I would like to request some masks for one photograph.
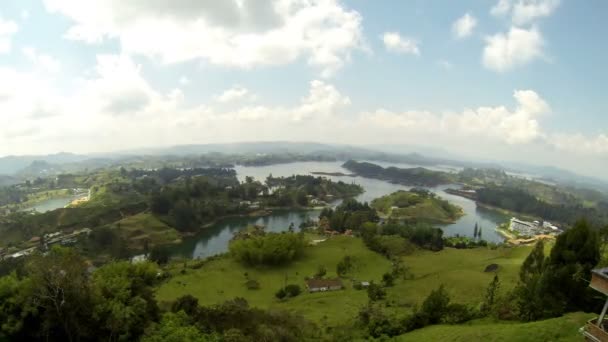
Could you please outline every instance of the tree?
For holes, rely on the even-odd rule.
[[[380,285],[376,284],[372,281],[367,288],[367,292],[369,301],[372,302],[384,299],[386,296],[386,292]]]
[[[201,331],[191,324],[187,315],[183,312],[171,313],[171,312],[163,315],[161,322],[157,325],[145,336],[140,340],[143,342],[211,342],[220,341],[219,336],[213,335],[204,335]]]
[[[491,312],[495,304],[500,286],[500,282],[498,276],[496,274],[486,290],[486,295],[485,293],[483,304],[482,302],[481,310],[482,314],[487,315]]]
[[[337,264],[336,269],[336,273],[341,277],[343,277],[350,273],[353,267],[353,262],[351,257],[347,255]]]
[[[33,286],[31,298],[40,310],[44,333],[63,337],[68,341],[74,341],[80,337],[87,336],[91,318],[90,311],[92,304],[92,293],[86,274],[87,266],[84,259],[73,250],[67,248],[53,247],[47,256],[39,255],[33,256],[27,268]]]
[[[198,310],[199,305],[198,303],[198,299],[193,296],[188,294],[189,295],[184,295],[180,297],[172,304],[171,311],[174,312],[184,311],[187,315],[191,316],[195,315]]]
[[[539,240],[532,251],[524,261],[520,269],[520,281],[525,284],[528,280],[535,276],[539,275],[543,272],[545,264],[544,248],[544,244],[542,240]]]
[[[392,274],[387,272],[388,273],[383,274],[383,280],[382,280],[385,287],[390,287],[394,285],[394,278]]]
[[[595,292],[588,286],[591,276],[591,271],[598,263],[600,259],[600,245],[598,233],[586,220],[580,220],[570,229],[559,235],[547,261],[545,280],[543,290],[549,292],[554,302],[563,303],[560,308],[554,309],[550,316],[559,315],[564,312],[577,311],[593,312],[599,310],[601,303],[594,298]]]
[[[442,318],[446,313],[450,302],[450,298],[443,284],[437,289],[432,291],[429,295],[424,301],[421,309],[427,316],[430,324],[436,324],[440,322]]]
[[[520,269],[520,281],[515,290],[517,301],[518,314],[520,318],[525,321],[530,321],[538,319],[544,316],[544,306],[546,301],[543,300],[543,295],[542,276],[545,268],[544,244],[541,239],[536,244],[533,250],[524,261]],[[550,294],[545,295],[550,297]]]
[[[474,227],[474,231],[473,238],[476,238],[478,233],[478,223],[476,222]]]
[[[316,278],[322,278],[326,275],[327,271],[324,265],[319,265],[316,272],[314,276]]]

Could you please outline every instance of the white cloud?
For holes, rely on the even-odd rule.
[[[528,63],[536,59],[543,57],[543,52],[544,40],[540,32],[534,27],[528,30],[515,27],[511,27],[508,33],[498,33],[494,35],[486,37],[486,44],[483,51],[482,61],[484,66],[489,69],[499,72],[504,72]]]
[[[503,16],[507,14],[508,14],[511,9],[512,5],[512,0],[499,0],[491,9],[490,13],[495,16]]]
[[[385,32],[382,37],[383,42],[387,50],[398,53],[420,55],[420,51],[418,46],[418,42],[414,39],[402,36],[396,32]]]
[[[512,19],[514,24],[519,25],[523,25],[529,23],[538,18],[550,16],[559,5],[561,1],[557,0],[519,0],[513,6],[513,10]]]
[[[58,73],[61,69],[61,65],[60,61],[53,57],[47,54],[40,53],[34,48],[30,47],[26,47],[21,50],[24,55],[35,67],[39,67],[48,72],[53,73]]]
[[[476,142],[487,141],[497,144],[505,143],[513,145],[530,143],[543,136],[538,120],[538,116],[549,111],[549,107],[544,100],[533,91],[529,90],[514,91],[514,97],[517,103],[515,110],[510,110],[503,106],[493,107],[480,107],[476,109],[466,109],[460,113],[450,112],[442,114],[437,114],[426,111],[415,111],[393,112],[382,109],[362,116],[363,126],[372,127],[383,127],[387,132],[377,134],[388,137],[393,134],[407,135],[416,138],[433,137],[442,139],[446,142],[462,142],[473,138]]]
[[[465,38],[470,36],[477,24],[477,19],[468,12],[454,22],[452,26],[452,31],[454,35],[458,38]]]
[[[172,2],[135,0],[131,1],[113,0],[105,1],[45,0],[45,5],[50,12],[63,14],[73,20],[74,24],[66,33],[67,38],[95,44],[106,39],[118,39],[125,53],[142,55],[157,59],[164,63],[175,63],[192,60],[202,60],[212,64],[246,69],[259,66],[287,64],[304,57],[310,65],[320,68],[324,76],[329,76],[349,61],[352,50],[364,48],[361,22],[362,18],[356,11],[345,8],[339,0],[270,0],[248,1],[178,1]]]
[[[491,9],[490,13],[495,16],[505,16],[510,13],[513,24],[520,26],[533,22],[537,19],[549,16],[560,6],[560,0],[519,0],[515,1],[511,0],[499,0]]]
[[[19,27],[14,21],[10,20],[6,20],[0,17],[0,54],[4,54],[10,52],[12,48],[12,36],[18,31]]]
[[[256,96],[250,92],[247,88],[240,86],[234,86],[231,88],[226,90],[221,94],[215,97],[217,102],[224,103],[228,103],[237,101],[245,99],[246,100],[255,100]]]
[[[591,137],[585,136],[579,133],[575,134],[561,134],[552,134],[549,138],[552,144],[562,151],[568,151],[579,155],[604,156],[608,155],[608,134],[601,134]]]

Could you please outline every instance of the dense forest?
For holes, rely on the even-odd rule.
[[[528,214],[540,217],[544,219],[571,225],[581,218],[585,218],[595,225],[603,225],[608,224],[608,204],[601,202],[598,208],[590,207],[584,207],[582,204],[574,202],[569,205],[560,205],[550,204],[539,199],[524,190],[512,188],[498,187],[486,187],[476,191],[477,200],[482,203],[494,206],[516,212]]]
[[[454,177],[450,174],[438,171],[434,171],[420,167],[404,169],[405,168],[390,167],[384,168],[378,165],[366,162],[358,162],[353,160],[349,160],[341,166],[360,176],[365,177],[385,180],[390,182],[408,185],[425,186],[436,186],[442,184],[447,184],[454,181]]]

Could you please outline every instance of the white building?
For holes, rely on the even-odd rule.
[[[532,222],[523,221],[513,217],[510,221],[509,231],[516,232],[519,234],[524,235],[534,235],[536,231],[538,228],[538,224],[536,224]]]

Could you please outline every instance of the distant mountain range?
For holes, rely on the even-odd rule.
[[[107,153],[99,153],[86,155],[62,152],[57,154],[43,155],[12,156],[0,157],[0,181],[0,185],[16,182],[15,176],[27,177],[83,169],[118,165],[123,161],[134,160],[151,156],[157,157],[170,156],[180,157],[197,156],[214,153],[235,155],[276,154],[293,154],[321,156],[344,161],[352,159],[412,164],[425,166],[446,165],[459,167],[490,168],[533,175],[537,179],[575,186],[592,188],[608,192],[608,182],[591,177],[583,176],[570,171],[550,166],[538,166],[521,163],[502,163],[466,161],[456,157],[452,157],[448,152],[436,149],[430,150],[412,146],[385,146],[375,145],[368,148],[349,145],[329,144],[306,142],[272,141],[274,142],[251,142],[181,145],[168,147],[146,148]],[[418,154],[418,150],[424,151],[426,155]]]

